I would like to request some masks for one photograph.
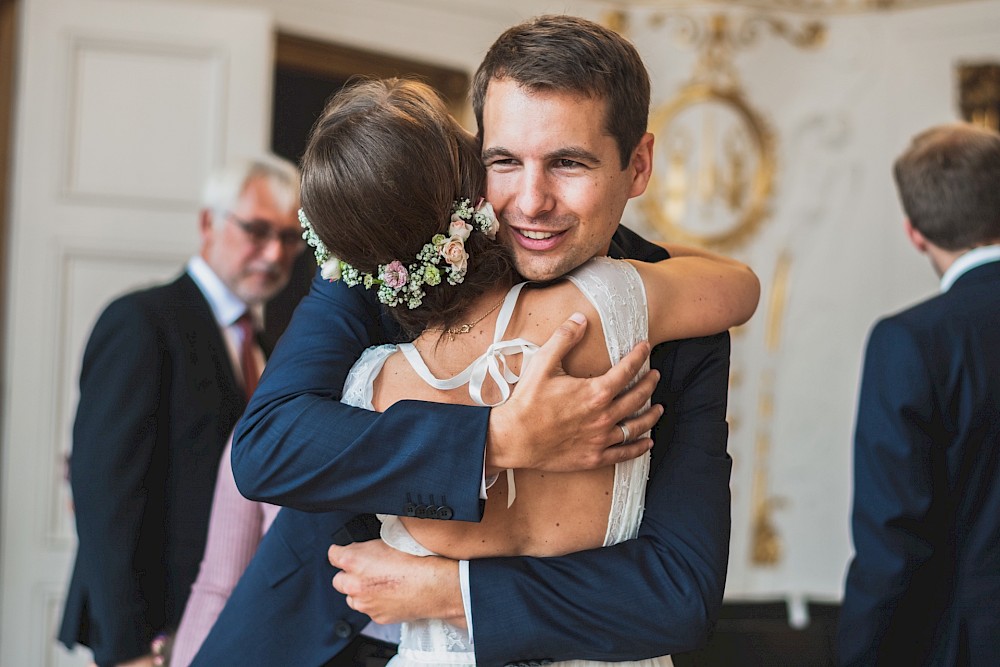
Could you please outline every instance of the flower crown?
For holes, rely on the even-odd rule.
[[[423,287],[439,285],[443,277],[453,286],[462,283],[467,270],[468,254],[463,246],[474,228],[468,221],[474,222],[477,229],[491,240],[495,239],[499,224],[491,204],[482,199],[474,208],[468,198],[454,201],[448,235],[437,234],[417,253],[415,261],[406,265],[397,260],[378,266],[377,274],[363,273],[349,264],[333,256],[319,237],[302,209],[298,211],[299,221],[304,230],[303,237],[312,248],[323,277],[330,281],[342,280],[348,286],[363,284],[366,290],[378,285],[377,295],[380,302],[391,307],[404,303],[411,309],[419,307],[426,293]],[[447,267],[440,267],[442,259]]]

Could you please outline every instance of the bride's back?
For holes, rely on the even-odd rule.
[[[559,473],[518,470],[515,475],[516,500],[508,507],[507,476],[502,474],[489,490],[483,519],[480,523],[403,518],[404,525],[417,541],[434,552],[457,559],[516,554],[551,556],[601,546],[606,532],[614,480],[614,467],[585,472]],[[540,346],[572,312],[583,312],[589,324],[583,339],[565,359],[565,371],[583,377],[601,374],[611,367],[599,315],[593,306],[573,283],[564,281],[545,287],[528,285],[523,289],[501,340],[525,339]],[[426,332],[413,343],[432,374],[440,379],[453,377],[482,355],[493,341],[498,313],[490,314],[468,333],[454,335],[438,332]],[[452,390],[438,390],[423,381],[400,351],[389,356],[374,383],[372,402],[376,410],[383,411],[399,400],[411,399],[474,405],[467,384]],[[486,294],[468,312],[471,319],[488,310],[504,293]],[[501,399],[498,387],[487,379],[483,386],[483,400],[491,404]],[[505,361],[515,374],[521,374],[521,355],[505,355]]]

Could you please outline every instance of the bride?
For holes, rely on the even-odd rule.
[[[342,401],[379,412],[406,399],[493,406],[504,402],[537,348],[571,315],[582,314],[589,323],[583,341],[564,359],[566,372],[580,377],[602,374],[643,339],[652,343],[712,334],[746,321],[755,309],[760,288],[754,274],[741,263],[694,249],[670,246],[671,259],[655,264],[597,257],[552,284],[521,283],[504,245],[495,239],[499,224],[490,205],[483,200],[485,177],[476,141],[450,117],[437,94],[419,82],[393,79],[358,83],[336,94],[314,127],[303,162],[301,219],[325,278],[376,291],[379,300],[413,338],[413,342],[369,348],[351,370]],[[507,471],[490,487],[481,523],[442,521],[447,515],[424,518],[381,515],[383,541],[411,554],[466,559],[513,555],[551,556],[613,544],[636,536],[641,519],[650,458],[648,453],[633,460],[587,472],[547,473],[530,470]],[[394,666],[441,664],[475,665],[474,649],[465,630],[436,619],[405,624]],[[639,662],[614,664],[671,665],[669,656]],[[622,427],[624,441],[646,434],[630,434]]]

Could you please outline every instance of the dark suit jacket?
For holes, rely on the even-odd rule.
[[[298,667],[318,667],[337,655],[370,621],[368,617],[349,608],[343,596],[333,588],[331,581],[336,571],[326,559],[327,548],[334,543],[344,545],[377,537],[379,526],[374,515],[340,511],[312,513],[283,508],[263,538],[254,557],[243,574],[192,663],[191,667],[216,667],[235,664],[242,667],[286,665]]]
[[[90,646],[99,665],[109,665],[148,653],[151,638],[159,631],[178,624],[202,556],[219,459],[229,435],[246,404],[242,389],[238,386],[222,334],[201,291],[186,273],[172,283],[125,295],[109,305],[95,325],[84,354],[80,383],[80,398],[74,425],[71,479],[79,544],[59,637],[70,648],[77,642]]]
[[[663,372],[654,400],[668,407],[655,434],[654,464],[639,538],[623,544],[559,558],[535,559],[522,557],[472,561],[470,571],[477,661],[482,665],[546,658],[636,659],[691,649],[702,644],[721,604],[727,565],[730,522],[726,411],[729,339],[726,334],[658,346],[652,363]],[[317,279],[279,344],[234,438],[233,459],[236,483],[248,497],[313,511],[339,509],[349,512],[422,513],[474,522],[482,518],[479,493],[489,412],[487,408],[402,401],[380,415],[338,403],[347,371],[366,347],[393,339],[397,330],[371,293]],[[337,609],[311,605],[297,596],[304,587],[285,581],[268,590],[231,598],[229,607],[239,604],[245,613],[228,615],[232,625],[223,630],[225,611],[204,646],[225,638],[225,651],[237,664],[266,665],[268,657],[243,648],[241,638],[273,630],[271,623],[297,624],[305,642],[313,641],[308,632],[334,632]],[[664,251],[620,227],[611,254],[653,260],[665,257]],[[261,615],[257,610],[275,605],[288,610],[286,616]],[[327,588],[334,570],[329,570],[308,584]],[[331,655],[316,655],[301,665],[320,664]],[[324,548],[312,557],[326,559]]]
[[[844,665],[1000,665],[1000,265],[1000,260],[974,269],[959,278],[949,291],[877,323],[870,334],[864,367],[855,439],[853,534],[856,555],[849,569],[842,609],[839,642],[840,660]]]

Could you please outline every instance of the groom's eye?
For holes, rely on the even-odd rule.
[[[516,166],[517,162],[514,158],[498,158],[496,159],[489,160],[484,163],[485,168],[489,169],[492,168],[510,168]]]
[[[566,158],[562,158],[556,161],[555,166],[560,169],[582,169],[587,168],[587,165],[577,161],[570,159]]]

